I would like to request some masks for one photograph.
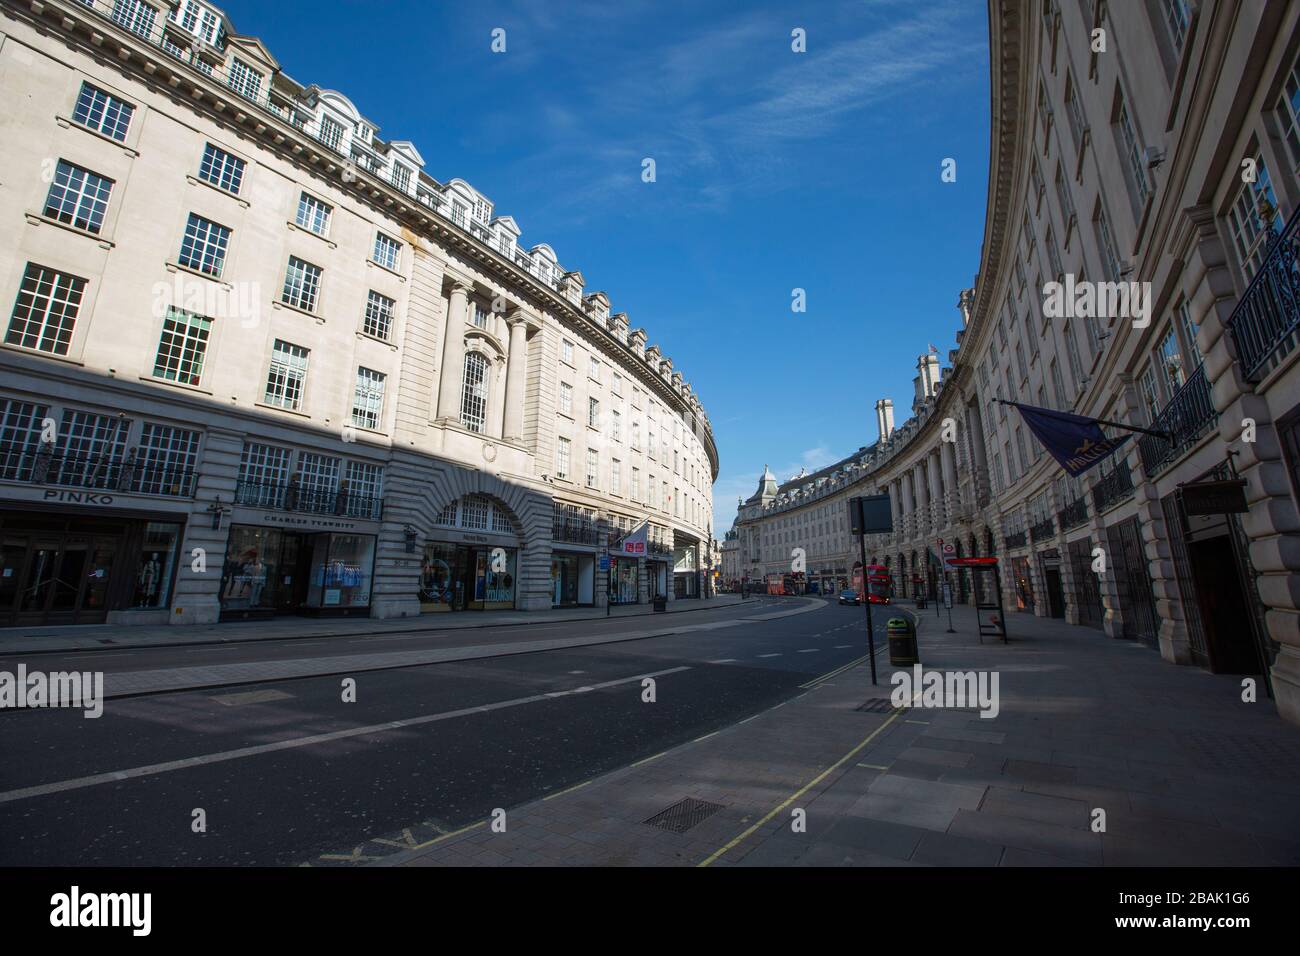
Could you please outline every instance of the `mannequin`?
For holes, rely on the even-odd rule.
[[[154,552],[149,558],[141,564],[137,577],[138,607],[150,607],[155,604],[161,570],[158,553]]]

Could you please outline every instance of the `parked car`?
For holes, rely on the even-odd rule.
[[[838,605],[860,605],[860,599],[858,594],[855,590],[849,589],[845,589],[840,592],[838,600]]]

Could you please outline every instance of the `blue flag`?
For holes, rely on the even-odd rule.
[[[1089,417],[1011,402],[1020,412],[1024,421],[1045,448],[1071,476],[1077,476],[1093,467],[1121,445],[1130,436],[1126,435],[1115,438],[1106,438],[1097,420]]]

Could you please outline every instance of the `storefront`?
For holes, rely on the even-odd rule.
[[[691,544],[674,548],[674,597],[678,599],[689,598],[696,598],[700,596],[698,565],[698,553],[696,545]]]
[[[638,600],[638,560],[633,558],[613,558],[612,563],[612,604],[635,604]]]
[[[96,514],[33,510],[18,511],[0,510],[0,626],[27,626],[165,621],[174,585],[183,520],[155,520],[104,511]],[[99,504],[114,505],[114,495],[92,494]],[[79,492],[58,492],[72,496]]]
[[[511,609],[515,608],[518,558],[518,548],[497,545],[434,541],[426,543],[422,557],[419,595],[422,612],[444,612],[458,610],[492,610]]]
[[[220,596],[221,620],[265,618],[280,613],[295,613],[340,616],[369,613],[376,535],[351,531],[302,530],[275,526],[235,523],[230,526],[223,568]]]
[[[668,593],[667,587],[668,573],[668,567],[667,562],[659,560],[646,560],[649,597],[653,600],[658,597],[666,597]]]
[[[561,552],[553,552],[551,563],[551,581],[552,601],[553,607],[593,606],[594,602],[595,558],[592,554]]]
[[[1028,557],[1013,557],[1010,563],[1013,583],[1015,590],[1017,610],[1034,612],[1035,598]]]

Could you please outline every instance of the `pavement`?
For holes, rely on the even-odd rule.
[[[655,614],[650,604],[637,604],[598,608],[555,609],[548,611],[472,611],[423,615],[417,618],[374,619],[363,617],[317,618],[298,616],[282,616],[260,621],[238,621],[209,625],[83,625],[0,628],[0,655],[62,652],[72,650],[91,650],[234,643],[364,635],[407,634],[570,622],[600,621],[609,618],[647,617]],[[719,594],[707,599],[682,599],[668,602],[666,614],[713,610],[758,599],[731,594]]]
[[[547,866],[1300,866],[1300,730],[1282,721],[1260,687],[1258,703],[1243,702],[1242,678],[1169,665],[1146,647],[1059,621],[1015,613],[1009,621],[1011,643],[977,643],[972,611],[958,609],[955,635],[924,611],[919,614],[921,659],[926,671],[983,671],[999,675],[998,714],[990,719],[967,707],[890,706],[891,673],[883,640],[878,651],[879,684],[873,686],[866,660],[805,683],[799,693],[710,733],[518,806],[506,807],[453,830],[422,823],[373,837],[314,863],[414,866],[542,865]]]

